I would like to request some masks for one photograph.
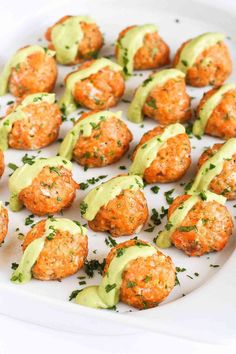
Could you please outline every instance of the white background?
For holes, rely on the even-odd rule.
[[[0,315],[0,354],[31,353],[47,353],[51,352],[59,354],[62,353],[77,352],[85,354],[90,353],[94,354],[99,353],[123,353],[121,354],[143,353],[149,351],[155,352],[165,351],[165,353],[205,353],[209,354],[214,353],[227,353],[231,354],[236,352],[236,336],[235,343],[227,347],[216,346],[193,342],[149,332],[140,332],[134,335],[120,336],[103,336],[88,336],[56,331],[26,323]],[[50,5],[54,1],[44,0],[31,1],[27,0],[0,0],[0,31],[4,33],[11,23],[21,21],[35,11],[41,11],[42,7]],[[233,0],[202,0],[198,2],[212,3],[216,6],[223,7],[228,6],[236,11],[236,2]],[[121,6],[123,0],[120,0]],[[79,0],[77,0],[78,4],[79,9]]]

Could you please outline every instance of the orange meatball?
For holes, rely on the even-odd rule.
[[[78,233],[75,235],[67,231],[57,230],[52,240],[46,239],[44,246],[37,260],[32,269],[32,274],[34,278],[42,280],[50,280],[61,279],[76,273],[83,265],[88,253],[88,245],[87,236]],[[45,226],[46,220],[42,220],[35,225],[26,235],[22,246],[24,251],[33,240],[42,237],[45,231]]]
[[[32,54],[28,55],[26,62],[21,62],[17,67],[12,69],[8,84],[9,90],[14,96],[20,97],[34,93],[43,92],[49,92],[53,91],[57,77],[57,69],[56,62],[54,58],[46,55],[47,54],[39,51]]]
[[[223,96],[220,102],[214,109],[212,113],[207,122],[205,129],[205,133],[209,135],[219,137],[224,139],[228,139],[232,137],[236,137],[236,122],[235,118],[236,114],[236,90],[233,89],[226,92]],[[203,106],[212,95],[217,92],[218,88],[213,88],[204,94],[197,108],[196,115],[198,117]]]
[[[135,191],[128,189],[122,192],[116,197],[100,209],[93,220],[88,222],[89,227],[94,231],[98,231],[109,232],[113,237],[117,237],[127,235],[131,235],[140,230],[147,220],[148,216],[148,209],[146,200],[143,192],[139,190]]]
[[[71,65],[76,64],[84,60],[92,59],[96,57],[103,44],[103,37],[101,32],[98,26],[94,23],[79,22],[83,32],[83,36],[82,40],[78,44],[78,50],[77,55],[74,61],[66,64]],[[48,28],[45,34],[45,39],[51,42],[51,33],[53,28],[58,24],[65,22],[67,19],[73,17],[68,15],[63,17],[52,26]],[[50,43],[49,44],[49,49],[55,50],[53,43]]]
[[[129,144],[132,139],[132,134],[126,125],[123,121],[119,119],[114,115],[114,116],[102,121],[92,132],[90,136],[86,137],[81,135],[77,141],[75,147],[73,151],[73,159],[77,161],[81,165],[89,167],[100,167],[108,165],[116,162],[122,158],[122,157],[129,148]],[[94,111],[90,113],[85,113],[80,117],[79,121],[95,113]]]
[[[155,307],[167,297],[175,285],[175,267],[170,257],[166,256],[156,249],[156,254],[145,258],[139,257],[129,262],[122,275],[122,282],[120,290],[120,300],[129,305],[139,309],[143,309]],[[147,244],[145,241],[139,240],[129,240],[114,247],[107,256],[104,271],[104,275],[108,270],[109,264],[116,255],[117,254],[117,250],[130,247],[140,243]]]
[[[236,199],[236,185],[235,181],[236,169],[236,152],[231,159],[224,160],[223,168],[221,172],[215,177],[214,177],[209,185],[209,189],[213,192],[225,196],[229,200]],[[212,148],[205,150],[200,157],[198,163],[198,169],[210,158],[221,148],[223,144],[214,144]]]
[[[2,150],[0,150],[0,177],[3,175],[5,167],[4,160],[4,155]]]
[[[230,74],[232,70],[232,63],[227,45],[223,41],[219,41],[218,43],[207,48],[199,55],[196,61],[192,67],[188,68],[186,75],[186,80],[187,84],[197,87],[201,87],[209,85],[217,86],[222,84],[226,80]],[[174,58],[173,65],[175,68],[179,60],[181,52],[185,46],[189,41],[184,42],[178,50]]]
[[[73,94],[74,99],[77,104],[92,110],[103,110],[116,105],[119,101],[123,94],[125,88],[124,79],[121,73],[113,70],[108,67],[105,67],[94,74],[83,80],[77,82],[74,89]],[[77,71],[87,68],[91,65],[93,61],[85,63],[81,65]],[[65,82],[68,77],[67,75]]]
[[[172,243],[179,249],[183,250],[188,256],[200,256],[206,253],[223,250],[232,233],[233,227],[233,221],[229,212],[225,206],[215,201],[200,201],[194,205],[176,230],[172,233],[171,238]],[[169,208],[168,217],[169,218],[176,208],[182,203],[190,197],[190,195],[184,195],[176,198]]]
[[[147,33],[144,38],[143,45],[141,48],[139,48],[134,57],[134,70],[140,70],[153,69],[169,64],[170,60],[169,56],[170,52],[168,45],[164,42],[157,32],[152,33]],[[121,31],[118,37],[118,41],[131,29],[138,26],[130,26],[125,29]],[[116,58],[118,55],[119,47],[117,45],[116,50]]]
[[[191,163],[191,147],[189,139],[187,134],[179,134],[175,136],[168,139],[164,147],[159,150],[155,159],[147,169],[145,170],[143,178],[147,183],[168,183],[173,182],[178,180],[185,174]],[[158,126],[144,134],[139,143],[136,147],[132,157],[133,161],[138,148],[143,144],[155,136],[162,134],[164,130],[164,128]]]
[[[37,177],[35,177],[30,186],[23,189],[19,194],[19,200],[26,208],[30,210],[33,214],[40,215],[52,214],[57,213],[71,205],[75,197],[76,189],[79,188],[78,184],[73,180],[71,171],[68,170],[63,167],[50,167],[46,166],[40,172]]]
[[[149,94],[143,107],[143,114],[157,121],[162,125],[167,125],[172,124],[178,122],[182,123],[190,119],[192,115],[191,108],[191,100],[189,96],[186,91],[186,87],[184,78],[177,77],[179,78],[169,80],[162,86],[156,86]]]
[[[8,212],[6,208],[4,208],[0,203],[0,243],[1,245],[2,241],[3,243],[8,231],[8,220],[9,222],[8,216]]]
[[[40,149],[50,144],[56,140],[58,136],[61,123],[62,123],[61,114],[60,110],[57,104],[53,104],[46,102],[41,102],[36,104],[30,104],[22,109],[26,117],[25,119],[14,122],[11,131],[8,136],[8,143],[11,148],[27,150],[33,150]]]

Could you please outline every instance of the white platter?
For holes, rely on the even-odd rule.
[[[190,258],[173,247],[163,252],[171,256],[176,266],[187,269],[178,275],[181,286],[176,286],[165,302],[155,309],[131,312],[129,307],[122,305],[118,308],[120,313],[84,308],[67,301],[72,290],[80,288],[77,277],[84,274],[83,270],[73,276],[58,282],[44,282],[33,280],[28,284],[20,286],[12,284],[9,280],[11,272],[11,263],[19,261],[21,253],[20,241],[14,229],[19,228],[22,233],[26,232],[30,226],[24,226],[25,218],[30,214],[26,209],[18,213],[10,213],[10,223],[8,236],[0,251],[0,313],[58,329],[90,334],[108,334],[112,335],[131,334],[145,328],[154,331],[199,340],[211,342],[231,341],[235,335],[236,297],[236,275],[235,234],[222,252],[203,256],[199,258]],[[19,47],[29,44],[47,44],[42,40],[46,28],[62,16],[68,14],[89,14],[96,20],[105,36],[105,46],[100,55],[113,54],[114,49],[112,45],[121,29],[131,24],[154,23],[158,25],[160,34],[170,46],[172,57],[180,44],[185,40],[206,31],[221,31],[231,38],[228,42],[234,63],[236,58],[236,51],[234,47],[234,29],[236,14],[223,12],[209,6],[188,0],[170,1],[141,0],[123,1],[102,0],[94,2],[82,1],[62,1],[56,6],[41,10],[36,16],[13,27],[9,34],[1,34],[1,51],[0,62],[2,66],[10,55]],[[192,139],[192,164],[186,176],[176,184],[160,185],[161,189],[157,195],[152,193],[148,185],[144,191],[147,198],[150,214],[153,207],[160,211],[162,206],[167,207],[163,192],[175,188],[174,197],[184,192],[180,184],[190,180],[195,174],[197,160],[204,148],[220,140],[204,136],[202,140]],[[85,172],[83,168],[74,163],[74,179],[79,182],[84,182],[89,178],[107,174],[109,178],[121,172],[119,165],[129,166],[129,161],[127,156],[114,165],[100,169],[90,169]],[[104,242],[108,234],[96,233],[89,230],[89,259],[103,259],[110,249]],[[155,123],[147,119],[144,122],[144,128],[128,122],[124,115],[129,104],[121,103],[111,110],[122,110],[124,119],[134,134],[130,152],[145,132],[154,127]],[[89,189],[77,192],[77,197],[71,208],[64,212],[64,216],[84,222],[81,218],[78,205]],[[124,98],[131,99],[134,88],[151,73],[147,71],[130,79],[127,83]],[[11,171],[7,167],[0,183],[0,199],[6,202],[9,198],[7,184],[8,176]],[[18,165],[25,152],[13,150],[8,150],[5,154],[6,163],[12,162]],[[165,224],[165,218],[161,225],[155,228],[153,233],[141,231],[138,236],[142,239],[152,242],[153,238]],[[195,98],[192,103],[194,109],[202,94],[210,88],[196,89],[188,87],[189,94]],[[51,156],[56,155],[59,143],[42,150],[39,156]],[[59,87],[66,73],[72,70],[60,67],[60,74],[57,83],[56,92],[59,96],[63,90]],[[7,102],[13,99],[9,96],[0,100],[2,116],[5,112]],[[72,125],[70,121],[63,124],[60,134],[61,138]],[[99,276],[85,281],[90,284],[99,282]],[[235,215],[234,203],[227,203],[233,215]],[[236,81],[235,70],[228,81]],[[123,237],[115,240],[121,242],[130,238]],[[37,152],[30,152],[29,155],[37,155]],[[78,114],[72,114],[69,118],[78,116]],[[220,265],[214,268],[210,265]],[[96,248],[97,254],[92,253]],[[198,272],[199,276],[193,275]],[[124,325],[122,330],[120,324]]]

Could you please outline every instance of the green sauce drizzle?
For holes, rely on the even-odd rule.
[[[53,167],[57,167],[62,166],[67,169],[71,171],[72,170],[72,166],[71,162],[59,156],[49,158],[40,158],[36,160],[32,165],[26,164],[19,168],[15,170],[9,179],[10,201],[10,207],[12,211],[19,211],[23,206],[18,198],[19,193],[25,188],[31,185],[34,179],[41,171],[45,166]]]
[[[16,270],[12,273],[11,281],[17,284],[22,284],[27,282],[31,280],[32,276],[32,268],[36,262],[40,254],[43,249],[45,242],[48,236],[55,235],[57,230],[63,231],[67,231],[74,236],[78,234],[87,235],[87,231],[83,226],[79,225],[71,220],[64,218],[47,218],[45,225],[45,230],[42,236],[36,239],[29,244],[25,250],[22,257],[19,265]]]
[[[96,113],[95,113],[76,123],[72,129],[67,133],[61,145],[60,144],[59,154],[60,156],[65,157],[69,160],[71,160],[73,155],[73,150],[79,137],[82,136],[86,137],[90,136],[95,126],[96,129],[97,127],[102,121],[114,116],[119,119],[120,119],[122,112],[101,111]]]
[[[143,41],[146,34],[151,33],[157,32],[157,27],[153,24],[145,24],[147,25],[137,26],[128,30],[124,36],[119,40],[117,44],[119,48],[117,62],[123,67],[123,71],[126,77],[132,76],[133,71],[133,67],[134,57],[136,53],[143,45]]]
[[[1,96],[7,93],[8,89],[8,83],[12,68],[16,68],[18,65],[26,60],[28,56],[36,52],[42,52],[49,56],[54,56],[55,52],[51,50],[49,50],[45,51],[44,48],[38,45],[33,45],[25,48],[19,49],[9,61],[8,61],[0,75],[0,96]]]
[[[231,90],[234,90],[236,86],[234,85],[236,84],[225,84],[218,89],[205,103],[200,110],[198,119],[195,122],[193,128],[193,134],[196,136],[202,136],[204,133],[205,128],[209,119],[217,105],[219,104],[223,97],[225,93]]]
[[[134,191],[138,190],[143,188],[143,183],[142,179],[138,176],[119,176],[101,184],[100,186],[96,187],[89,192],[81,204],[87,207],[83,214],[84,218],[89,221],[93,220],[98,212],[102,206],[107,205],[108,202],[113,199],[120,194],[123,190],[130,189]]]
[[[134,175],[139,175],[143,177],[145,171],[151,164],[155,159],[157,157],[157,153],[163,148],[164,148],[166,143],[168,139],[177,135],[185,133],[185,129],[183,125],[178,123],[167,126],[163,133],[154,137],[143,144],[139,147],[136,153],[135,157],[131,166],[130,165],[129,174]]]
[[[51,104],[55,103],[55,94],[41,93],[37,93],[35,94],[29,95],[18,105],[14,111],[9,114],[3,119],[0,122],[0,149],[4,151],[8,149],[8,134],[11,132],[13,124],[17,121],[21,120],[26,119],[26,116],[23,111],[23,108],[31,104],[38,104],[42,102],[47,102]]]
[[[60,108],[66,110],[67,115],[68,114],[76,110],[77,108],[76,104],[74,100],[73,93],[75,86],[77,82],[85,79],[98,72],[106,67],[108,67],[112,70],[117,71],[122,71],[122,67],[106,58],[102,58],[96,60],[87,68],[70,74],[66,81],[66,84],[65,91],[60,101]]]

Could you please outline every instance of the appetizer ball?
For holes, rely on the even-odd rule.
[[[217,33],[205,33],[201,35],[183,43],[177,52],[174,58],[173,66],[181,70],[186,73],[186,80],[187,84],[197,87],[201,87],[209,85],[217,86],[222,84],[229,76],[232,70],[232,62],[228,48],[224,42],[224,35]]]
[[[169,56],[170,52],[168,45],[166,44],[158,34],[156,26],[149,24],[151,25],[136,26],[138,25],[130,26],[121,31],[118,37],[116,48],[116,56],[119,64],[123,66],[124,72],[127,76],[131,75],[133,70],[140,70],[153,69],[169,64],[170,60]],[[133,47],[134,43],[136,44],[134,49]]]
[[[229,212],[225,206],[214,200],[211,201],[199,200],[190,210],[187,215],[175,231],[171,234],[171,242],[179,249],[184,251],[189,256],[200,256],[206,253],[223,250],[232,233],[233,227],[233,221]],[[168,219],[178,206],[192,196],[188,195],[184,195],[176,198],[169,208],[168,213]]]
[[[7,234],[8,230],[8,213],[7,209],[3,207],[2,203],[0,201],[0,245],[3,242]]]
[[[20,97],[39,92],[51,92],[54,88],[57,77],[57,69],[56,62],[54,58],[54,52],[45,49],[37,45],[32,46],[28,46],[18,50],[5,67],[0,77],[0,95],[4,95],[8,91],[17,97]]]
[[[56,59],[60,64],[69,65],[76,64],[84,60],[92,59],[96,57],[103,44],[103,37],[98,26],[96,24],[90,17],[84,16],[64,16],[52,26],[48,28],[45,37],[49,42],[49,48],[56,51]]]
[[[0,177],[2,176],[5,168],[4,159],[4,155],[2,150],[0,148]]]
[[[185,122],[191,118],[191,100],[186,91],[185,76],[180,70],[174,69],[166,69],[153,74],[148,78],[139,86],[129,107],[127,115],[129,120],[136,123],[140,123],[143,119],[144,115],[157,121],[162,125],[167,125],[179,122]]]
[[[204,133],[213,136],[219,137],[223,139],[228,139],[236,136],[236,122],[235,118],[236,112],[236,88],[234,84],[227,84],[220,87],[211,89],[204,94],[197,108],[196,115],[197,119],[194,125],[193,130],[194,135],[201,135]],[[203,125],[199,132],[198,125]],[[211,108],[209,111],[209,105]],[[204,114],[205,116],[205,122],[204,119]]]
[[[44,215],[57,213],[70,206],[75,198],[76,190],[80,186],[73,180],[72,173],[72,167],[70,161],[68,161],[59,157],[52,157],[54,158],[42,159],[37,159],[32,165],[26,164],[15,171],[9,179],[9,188],[11,193],[10,206],[13,211],[18,211],[24,206],[34,214],[41,216]]]
[[[73,233],[68,230],[59,229],[60,225],[58,229],[53,228],[53,235],[50,234],[50,237],[46,237],[43,248],[31,270],[33,277],[40,280],[52,280],[61,279],[76,273],[80,269],[82,268],[88,253],[88,243],[87,236],[80,231]],[[46,220],[42,220],[35,225],[26,235],[22,247],[24,251],[36,239],[44,237]],[[54,219],[58,221],[62,219]]]
[[[120,289],[120,300],[129,305],[139,309],[145,309],[155,307],[167,297],[174,287],[175,283],[175,267],[170,257],[166,256],[157,250],[152,256],[146,257],[139,257],[130,261],[123,272],[122,277],[122,281]],[[139,240],[129,240],[114,247],[107,256],[104,271],[104,275],[108,271],[110,263],[121,250],[125,252],[126,249],[133,246],[141,244],[148,245],[146,242]]]
[[[67,135],[60,149],[60,155],[70,159],[72,158],[80,164],[80,165],[90,167],[100,167],[112,164],[120,160],[125,153],[129,148],[129,144],[132,140],[132,134],[124,122],[120,118],[120,114],[107,111],[103,111],[84,113],[76,123],[74,127]],[[67,140],[71,133],[76,137],[73,146],[71,146],[69,154],[67,156],[68,146]],[[88,127],[90,130],[90,134],[85,134]],[[78,131],[82,129],[82,134]]]
[[[94,231],[109,232],[113,237],[117,237],[127,235],[131,235],[139,232],[147,220],[148,216],[148,209],[146,200],[142,190],[143,186],[142,179],[138,176],[127,176],[123,175],[114,178],[102,184],[89,192],[80,206],[82,215],[88,222],[89,227]]]
[[[235,181],[236,171],[236,149],[231,158],[226,158],[223,163],[223,167],[220,173],[215,176],[211,181],[209,185],[209,190],[215,193],[222,195],[228,199],[228,200],[232,200],[236,199],[236,185]],[[209,148],[203,152],[199,159],[198,164],[198,170],[212,157],[221,149],[224,144],[218,144],[213,144],[213,147]],[[213,169],[215,165],[212,163],[211,168]]]
[[[40,149],[51,144],[57,139],[62,121],[60,109],[55,102],[55,94],[40,94],[34,94],[29,96],[19,104],[12,107],[4,119],[3,124],[4,127],[4,122],[8,121],[12,122],[10,130],[7,136],[7,143],[10,148],[25,150],[33,150]],[[2,130],[0,124],[0,132]]]
[[[136,147],[132,156],[133,163],[130,168],[129,172],[132,174],[138,174],[142,176],[146,183],[169,183],[181,179],[188,169],[191,162],[191,144],[183,126],[177,123],[176,124],[168,127],[170,128],[165,128],[159,126],[145,133]],[[158,145],[158,139],[163,141],[161,146],[154,147],[152,155],[150,158],[150,152],[147,147],[149,142],[151,144],[156,140]],[[167,135],[165,139],[163,135],[167,130],[172,128],[173,132],[169,136]],[[147,150],[147,154],[145,157],[146,152]]]
[[[88,70],[86,69],[91,68],[91,72],[93,72],[92,68],[95,67],[97,62],[105,65],[101,69],[95,70],[95,72],[81,80],[75,81],[75,82],[72,94],[74,100],[77,106],[81,106],[93,110],[103,110],[114,106],[118,103],[124,92],[125,86],[123,77],[121,71],[115,70],[113,68],[113,64],[110,68],[110,62],[108,59],[105,61],[100,61],[104,59],[103,58],[96,61],[92,60],[83,64],[74,72],[68,75],[65,79],[65,85],[67,85],[68,81],[72,76],[79,75],[83,75],[83,71]]]

